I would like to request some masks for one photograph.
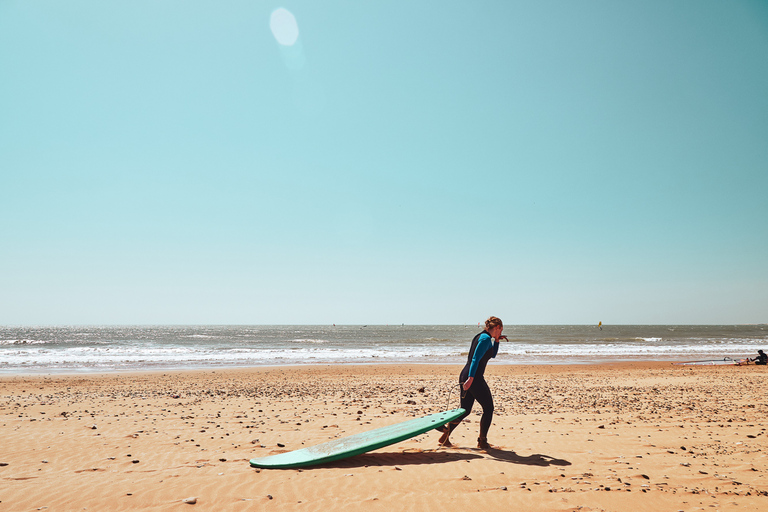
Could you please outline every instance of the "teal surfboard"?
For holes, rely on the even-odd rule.
[[[285,453],[249,460],[252,467],[280,469],[306,467],[334,461],[357,455],[403,441],[441,426],[461,416],[465,411],[461,408],[422,417],[337,439],[309,447]]]

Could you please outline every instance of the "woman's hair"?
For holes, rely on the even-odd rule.
[[[493,316],[490,316],[485,322],[485,326],[487,330],[489,330],[497,326],[503,326],[503,324],[502,320],[497,317]]]

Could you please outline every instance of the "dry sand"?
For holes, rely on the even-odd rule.
[[[151,510],[313,510],[455,511],[474,510],[589,511],[768,510],[767,367],[678,367],[663,363],[581,366],[505,366],[491,363],[486,374],[497,406],[489,441],[498,448],[485,452],[475,449],[480,407],[453,434],[454,449],[437,448],[439,433],[434,431],[374,452],[316,468],[300,470],[260,470],[249,467],[249,459],[291,450],[457,406],[457,393],[448,394],[461,367],[420,365],[334,366],[72,376],[6,376],[0,378],[0,511]]]

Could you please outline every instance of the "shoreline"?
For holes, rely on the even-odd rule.
[[[768,505],[768,406],[763,398],[768,379],[767,367],[683,367],[657,361],[583,365],[489,365],[486,374],[497,407],[488,441],[497,448],[484,453],[475,448],[480,410],[478,406],[450,437],[455,448],[438,448],[439,432],[430,432],[388,447],[323,466],[289,470],[260,470],[249,467],[249,459],[296,449],[455,407],[458,373],[463,365],[419,364],[314,365],[72,375],[0,376],[0,510],[138,509],[156,511],[189,507],[181,500],[196,497],[195,509],[237,511],[263,506],[277,510],[398,509],[458,511],[477,506],[495,509],[512,506],[531,511],[710,510],[764,510]]]
[[[399,362],[336,362],[324,363],[312,363],[277,365],[225,366],[162,368],[97,370],[79,369],[53,371],[49,370],[26,371],[5,371],[0,369],[0,381],[12,377],[77,377],[111,375],[177,373],[222,372],[263,371],[284,369],[308,369],[330,367],[400,367],[404,366],[425,367],[455,367],[462,368],[465,363]],[[532,363],[502,362],[492,361],[490,365],[497,367],[534,368],[561,367],[567,368],[572,367],[582,368],[589,367],[654,367],[673,366],[681,360],[654,360],[638,359],[636,360],[613,360],[584,362],[576,361],[567,361]]]
[[[328,364],[351,365],[465,363],[467,356],[468,342],[477,330],[466,326],[372,326],[368,328],[307,326],[196,326],[154,327],[130,326],[126,327],[102,327],[0,328],[0,375],[19,374],[77,374],[134,371],[198,370]],[[692,360],[754,357],[757,350],[768,345],[768,333],[760,326],[699,325],[695,326],[610,326],[601,331],[583,326],[517,326],[510,329],[511,341],[502,343],[494,365],[576,365],[646,361],[670,362]]]

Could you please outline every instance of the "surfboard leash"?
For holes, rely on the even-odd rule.
[[[450,385],[448,389],[449,389],[447,405],[446,406],[446,410],[450,409],[451,406],[450,403],[453,391],[458,386],[459,390],[459,394],[462,395],[463,390],[462,383],[457,383],[459,384]],[[446,440],[440,443],[438,449],[443,447],[448,441],[447,437]],[[444,426],[449,430],[449,436],[451,427],[450,422]]]
[[[450,409],[450,402],[452,394],[454,389],[458,386],[459,390],[460,398],[464,398],[466,392],[464,391],[461,383],[457,383],[459,384],[450,385],[449,387],[449,391],[447,404],[446,409]]]

